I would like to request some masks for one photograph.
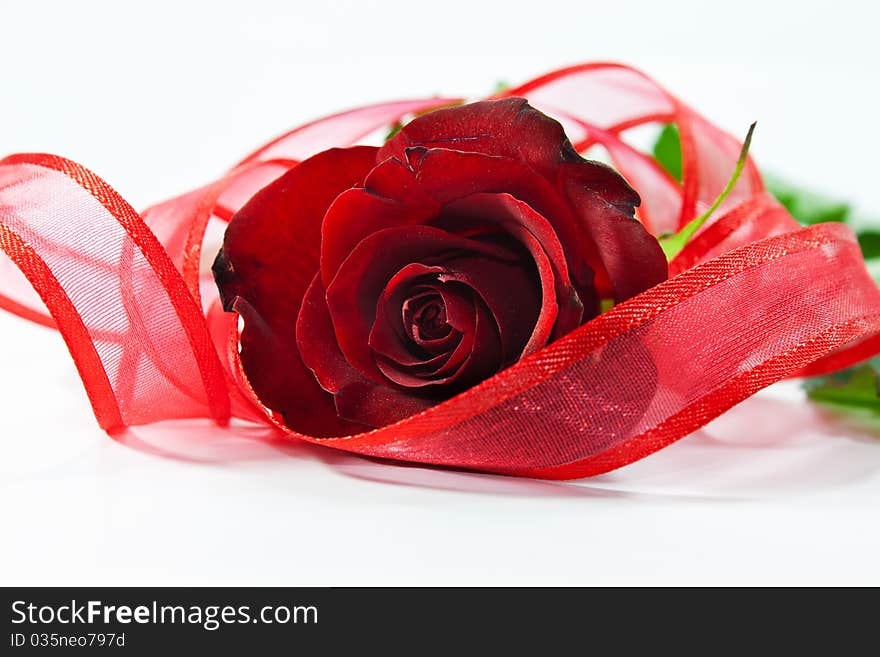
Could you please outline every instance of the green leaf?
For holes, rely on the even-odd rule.
[[[867,229],[857,233],[858,242],[862,250],[863,256],[866,260],[880,258],[880,231]]]
[[[847,222],[851,217],[851,206],[847,203],[794,185],[778,177],[765,174],[764,179],[767,188],[780,202],[800,223],[808,225],[825,222]]]
[[[385,137],[385,143],[391,139],[402,129],[403,125],[399,120],[391,126],[388,133]]]
[[[658,164],[672,176],[676,181],[681,182],[682,178],[682,155],[679,131],[675,124],[667,124],[662,129],[653,147],[653,155]]]
[[[735,165],[734,170],[726,186],[706,212],[691,221],[677,233],[659,237],[659,243],[669,262],[679,253],[693,236],[705,223],[718,208],[733,189],[741,175],[748,157],[749,150],[756,123],[752,123],[744,140],[739,157]]]
[[[815,401],[849,407],[866,408],[880,411],[880,398],[878,398],[878,386],[880,386],[880,357],[876,357],[860,365],[825,376],[814,377],[803,382],[808,396]]]

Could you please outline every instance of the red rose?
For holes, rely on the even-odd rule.
[[[241,361],[256,395],[293,429],[327,437],[390,424],[435,404],[487,378],[596,316],[603,298],[620,302],[666,279],[666,260],[657,242],[633,216],[640,198],[614,170],[577,155],[560,124],[516,97],[436,110],[411,121],[381,148],[361,147],[328,150],[308,159],[256,194],[232,219],[213,269],[226,310],[239,312],[246,322],[241,341]]]

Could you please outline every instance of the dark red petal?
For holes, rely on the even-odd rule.
[[[388,425],[411,416],[437,404],[438,400],[398,389],[379,385],[364,380],[345,387],[334,398],[337,412],[340,417],[374,427],[380,427]]]
[[[494,374],[503,366],[502,359],[502,346],[497,326],[487,305],[478,298],[475,298],[474,306],[475,310],[475,327],[473,333],[473,341],[470,352],[458,371],[449,380],[457,385],[460,389],[474,384],[485,379]]]
[[[454,286],[445,284],[422,294],[439,295],[445,305],[448,333],[443,337],[432,340],[421,340],[407,335],[398,315],[401,309],[394,305],[380,301],[377,311],[377,317],[370,332],[369,344],[378,356],[382,356],[403,366],[417,367],[422,371],[432,371],[445,364],[462,340],[463,336],[473,332],[474,328],[473,299],[472,292],[468,289],[465,294]],[[420,354],[416,355],[409,352],[405,345],[410,339]]]
[[[414,360],[410,362],[387,356],[377,351],[375,358],[377,366],[392,382],[397,382],[394,376],[388,374],[386,367],[390,367],[398,371],[405,371],[411,373],[423,375],[427,377],[431,375],[448,362],[452,353],[456,350],[461,342],[461,337],[459,334],[456,341],[452,346],[449,352],[430,356],[422,360]]]
[[[474,329],[463,335],[462,339],[445,364],[433,371],[421,371],[417,368],[403,368],[385,359],[378,359],[379,368],[393,381],[404,387],[425,388],[441,386],[455,391],[459,391],[496,373],[502,367],[501,354],[501,343],[497,327],[487,304],[476,298],[472,306]]]
[[[423,292],[416,296],[406,300],[401,308],[401,317],[404,327],[408,327],[408,334],[417,345],[425,349],[430,353],[442,353],[447,345],[454,331],[453,327],[447,322],[445,304],[437,289]]]
[[[572,149],[560,123],[530,106],[524,98],[511,97],[499,100],[482,101],[433,111],[415,119],[403,127],[381,150],[378,157],[379,161],[393,157],[405,162],[407,149],[414,147],[437,148],[502,156],[524,162],[547,176]]]
[[[438,355],[421,361],[415,360],[408,362],[381,352],[377,353],[376,363],[380,370],[392,381],[405,386],[419,386],[444,383],[446,378],[455,373],[471,353],[474,340],[476,317],[472,290],[464,286],[453,284],[448,284],[439,289],[458,328],[451,334],[447,351]]]
[[[550,223],[564,249],[570,278],[584,306],[584,313],[587,318],[594,316],[599,310],[594,298],[594,269],[602,269],[601,260],[594,255],[596,250],[587,233],[582,229],[580,216],[571,205],[566,194],[560,192],[556,184],[538,175],[526,165],[507,158],[435,149],[427,152],[419,161],[417,173],[424,192],[430,194],[440,204],[447,205],[472,195],[482,193],[507,194],[527,204]],[[607,186],[604,169],[597,182]]]
[[[364,237],[388,227],[425,223],[439,211],[439,204],[423,192],[414,172],[405,161],[391,159],[383,162],[373,169],[365,181],[363,188],[350,190],[338,198],[328,210],[322,226],[321,269],[325,286],[329,286],[338,269],[354,248]]]
[[[325,286],[329,287],[339,268],[352,251],[363,238],[383,229],[395,226],[420,224],[425,222],[435,215],[439,207],[435,202],[407,204],[398,200],[377,196],[364,189],[351,189],[340,195],[329,209],[324,219],[321,249],[321,273]]]
[[[362,431],[363,427],[338,418],[332,398],[319,387],[311,373],[305,368],[296,350],[281,342],[279,336],[245,300],[239,297],[233,307],[244,320],[246,329],[241,334],[241,360],[249,381],[263,404],[272,409],[278,409],[287,424],[299,432],[321,437],[348,435]]]
[[[236,296],[244,297],[259,312],[268,316],[271,308],[277,315],[293,316],[317,268],[320,251],[321,227],[324,215],[335,198],[344,191],[360,183],[374,165],[377,149],[370,147],[355,147],[346,149],[331,149],[306,160],[261,190],[234,215],[226,231],[222,252],[224,263],[214,271],[227,310]]]
[[[600,264],[594,268],[597,275],[596,286],[603,296],[611,296],[617,303],[626,300],[666,280],[668,273],[667,260],[658,242],[633,215],[634,209],[629,203],[625,195],[620,196],[618,205],[609,200],[614,198],[612,191],[599,185],[604,194],[597,191],[589,177],[595,169],[586,170],[577,163],[561,170],[560,184],[580,218],[583,230],[588,237],[589,259]]]
[[[501,340],[503,363],[509,364],[518,360],[534,332],[543,309],[547,311],[545,322],[550,324],[546,332],[545,343],[551,331],[557,315],[555,296],[551,280],[548,298],[544,298],[547,307],[542,309],[542,296],[540,283],[533,274],[520,263],[513,264],[500,262],[469,254],[448,261],[445,265],[447,272],[439,277],[442,282],[454,281],[465,285],[473,290],[485,303],[498,328]]]
[[[424,152],[422,157],[413,161],[413,171],[394,159],[384,162],[373,169],[367,179],[367,189],[353,189],[340,196],[325,216],[322,249],[322,271],[326,286],[343,261],[361,239],[381,228],[432,222],[442,206],[478,193],[506,193],[526,203],[550,222],[565,250],[570,277],[582,297],[589,297],[594,273],[582,257],[584,236],[581,226],[566,199],[553,184],[522,163],[506,158],[438,149]],[[591,304],[587,316],[593,316],[596,310]]]
[[[572,278],[585,301],[590,295],[591,278],[572,257],[571,253],[586,253],[590,267],[596,274],[596,284],[602,294],[622,300],[666,278],[656,257],[658,249],[627,223],[607,219],[615,213],[597,209],[597,205],[606,204],[629,216],[640,202],[638,196],[619,174],[609,167],[582,159],[572,148],[560,124],[530,107],[523,99],[512,98],[438,110],[412,121],[380,151],[378,158],[395,157],[402,161],[418,162],[419,178],[430,181],[433,177],[426,174],[427,162],[434,151],[444,149],[503,156],[520,162],[540,173],[549,181],[563,180],[560,189],[569,202],[582,206],[577,209],[581,223],[611,223],[587,231],[580,241],[573,241],[571,232],[564,226],[557,227],[568,254]],[[617,280],[621,269],[618,254],[604,254],[604,247],[610,244],[615,250],[622,240],[635,239],[636,264],[628,263],[623,279]],[[547,211],[510,189],[481,190],[482,191],[507,191],[531,204],[542,214],[560,221],[561,213]],[[568,192],[571,179],[577,179],[586,192]],[[461,193],[442,176],[438,186]],[[414,160],[411,151],[419,148],[431,148]],[[486,174],[474,172],[469,179],[484,181]],[[443,169],[455,176],[459,171],[447,165]]]
[[[408,365],[414,365],[422,363],[436,354],[429,355],[414,353],[414,340],[407,333],[403,323],[403,307],[411,293],[411,287],[433,275],[441,273],[443,268],[435,266],[431,267],[418,263],[411,263],[398,271],[388,282],[377,301],[376,308],[376,316],[369,335],[368,344],[374,351],[400,363]],[[429,290],[422,293],[429,294]]]
[[[585,305],[587,318],[592,315],[589,303],[594,281],[601,294],[621,301],[661,282],[667,277],[666,262],[658,243],[633,216],[640,198],[618,173],[603,164],[585,160],[573,152],[556,169],[551,183],[543,178],[530,173],[527,167],[506,158],[492,158],[485,155],[432,149],[419,158],[417,175],[425,192],[444,204],[477,192],[508,193],[529,205],[552,224],[566,252],[570,275]],[[621,244],[632,244],[632,257],[627,258],[625,246],[621,252]]]
[[[385,425],[426,409],[435,404],[436,400],[420,398],[384,385],[378,385],[366,379],[347,363],[335,341],[332,323],[326,306],[324,292],[319,275],[315,275],[306,295],[297,325],[297,339],[304,359],[324,388],[333,393],[333,397],[325,394],[314,407],[307,406],[309,400],[304,401],[304,410],[311,407],[325,418],[332,417],[345,430],[330,435],[341,435],[362,431],[364,426],[377,427]]]
[[[584,308],[569,278],[565,252],[557,234],[547,219],[536,212],[528,205],[507,194],[476,194],[446,207],[445,216],[437,223],[442,227],[455,231],[455,224],[461,227],[475,225],[480,221],[491,221],[501,226],[525,247],[532,257],[540,279],[542,299],[541,312],[528,343],[524,347],[522,357],[529,354],[545,345],[549,341],[569,332],[580,325]]]
[[[301,361],[295,342],[295,323],[303,295],[318,266],[321,221],[326,209],[338,194],[362,181],[375,162],[376,149],[367,146],[347,149],[332,149],[308,159],[256,194],[232,219],[226,233],[223,248],[214,265],[214,273],[226,310],[247,309],[242,337],[242,361],[246,374],[258,397],[271,409],[281,414],[290,427],[319,435],[332,435],[340,430],[316,406],[331,401],[318,402],[323,393]],[[325,430],[315,425],[327,421]]]
[[[361,241],[341,266],[327,290],[327,303],[336,333],[337,341],[346,359],[366,377],[380,384],[386,380],[375,364],[372,352],[368,345],[369,335],[375,318],[378,299],[390,279],[406,265],[417,262],[429,265],[442,265],[442,261],[460,252],[471,252],[485,258],[510,260],[511,255],[507,250],[451,234],[437,228],[419,225],[384,229],[370,235]]]
[[[304,363],[311,371],[323,389],[334,394],[347,385],[362,380],[362,375],[346,361],[336,341],[334,328],[327,305],[325,292],[320,276],[315,274],[303,300],[296,324],[296,339],[298,350]]]
[[[439,292],[443,299],[446,307],[446,311],[447,321],[454,329],[464,333],[473,330],[473,316],[471,308],[473,299],[469,292],[461,289],[457,286],[448,285],[444,285],[439,288]]]
[[[507,193],[526,203],[551,223],[565,250],[571,279],[585,305],[585,317],[592,317],[597,310],[591,302],[594,284],[602,296],[621,301],[666,279],[666,262],[658,243],[633,216],[639,197],[614,170],[602,164],[588,161],[575,154],[559,165],[552,183],[532,173],[521,164],[505,158],[493,158],[479,154],[454,152],[435,149],[427,152],[419,161],[418,175],[425,191],[444,204],[477,192]],[[626,246],[621,252],[621,244],[632,243],[633,257],[627,258]]]
[[[442,149],[433,149],[423,153],[414,163],[414,174],[418,179],[421,191],[443,205],[476,193],[507,193],[529,204],[541,214],[555,219],[557,214],[561,215],[557,220],[562,221],[565,217],[566,201],[557,191],[553,181],[539,175],[527,165],[514,159],[477,153],[465,153]]]
[[[417,204],[430,200],[426,196],[417,175],[419,158],[414,159],[408,154],[402,161],[394,158],[377,161],[377,166],[372,169],[364,181],[363,188],[372,195],[382,198],[392,199],[409,204]]]
[[[475,317],[473,308],[474,300],[472,290],[458,285],[444,284],[438,287],[438,292],[443,301],[446,313],[446,320],[451,330],[447,338],[435,341],[432,345],[429,341],[422,341],[422,344],[428,344],[436,354],[442,352],[453,356],[452,351],[475,330]]]

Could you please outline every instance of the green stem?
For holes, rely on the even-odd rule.
[[[659,241],[668,261],[672,260],[685,246],[693,236],[706,222],[723,202],[733,189],[742,173],[747,159],[753,133],[757,122],[751,124],[742,146],[741,151],[732,175],[726,186],[707,211],[687,224],[677,233],[661,237]]]

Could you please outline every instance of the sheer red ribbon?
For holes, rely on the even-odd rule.
[[[303,125],[263,146],[211,184],[138,213],[104,181],[80,165],[54,155],[18,154],[0,160],[0,248],[9,258],[0,260],[0,307],[38,323],[57,328],[65,339],[101,426],[109,432],[172,418],[210,418],[224,425],[232,418],[272,424],[293,438],[371,456],[525,476],[561,479],[595,475],[631,463],[690,433],[760,389],[785,377],[834,371],[880,352],[880,293],[866,271],[854,235],[839,223],[801,228],[766,191],[753,161],[715,217],[670,264],[670,280],[620,305],[471,390],[394,425],[356,435],[322,439],[290,431],[258,402],[238,361],[238,317],[222,311],[213,284],[201,265],[203,241],[212,224],[221,226],[259,188],[310,155],[330,147],[351,145],[410,115],[457,100],[434,98],[365,106]],[[561,120],[578,151],[601,149],[641,194],[640,218],[654,235],[677,230],[708,207],[728,181],[741,146],[642,73],[622,65],[596,63],[556,71],[501,94],[527,96],[533,105]],[[629,142],[630,130],[644,124],[677,123],[682,138],[683,176],[680,184]]]

